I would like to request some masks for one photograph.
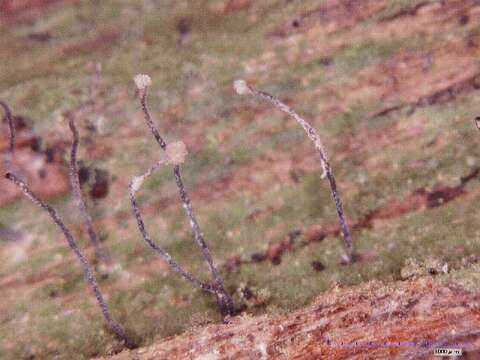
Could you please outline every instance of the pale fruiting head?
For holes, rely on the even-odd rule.
[[[138,74],[134,76],[134,81],[136,85],[139,90],[143,90],[150,86],[152,82],[150,76],[145,74]]]
[[[168,144],[167,145],[166,150],[166,154],[168,158],[169,162],[170,162],[175,165],[178,165],[184,162],[186,156],[188,152],[185,145],[182,141],[179,141]]]
[[[234,86],[234,90],[238,93],[236,94],[243,95],[249,94],[252,92],[250,88],[247,83],[243,80],[235,80],[233,86]]]

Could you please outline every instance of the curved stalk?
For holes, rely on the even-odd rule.
[[[82,267],[86,279],[90,284],[103,315],[111,329],[124,343],[127,347],[132,348],[136,346],[129,338],[123,328],[113,317],[110,311],[96,280],[92,269],[79,247],[71,232],[57,213],[56,210],[36,196],[29,188],[25,182],[12,173],[8,173],[4,176],[17,186],[27,198],[47,212],[54,222],[60,229],[64,235],[70,247],[78,259]]]
[[[79,141],[79,134],[74,121],[73,115],[68,116],[69,126],[72,133],[72,144],[69,168],[69,176],[71,188],[75,203],[79,209],[88,233],[91,243],[94,248],[96,259],[107,264],[111,263],[111,259],[101,245],[96,232],[94,228],[92,219],[87,210],[81,191],[78,172],[77,161],[77,156]]]
[[[241,79],[234,82],[234,87],[237,93],[241,95],[252,95],[271,104],[279,110],[287,114],[300,124],[305,131],[307,135],[313,143],[316,150],[319,155],[322,171],[322,178],[327,177],[339,220],[341,227],[343,236],[345,252],[345,260],[348,264],[354,260],[354,253],[353,242],[345,216],[342,201],[339,193],[334,175],[329,162],[328,156],[320,137],[315,129],[302,117],[298,113],[274,96],[266,92],[258,90],[251,86]]]

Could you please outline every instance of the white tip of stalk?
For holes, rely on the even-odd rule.
[[[168,144],[167,145],[166,150],[166,154],[168,158],[169,162],[170,162],[175,165],[178,165],[184,162],[186,156],[188,152],[185,145],[182,141],[179,141]]]
[[[149,75],[143,74],[138,74],[134,76],[134,81],[136,85],[136,86],[139,90],[143,90],[150,86],[152,82],[152,81]]]
[[[246,95],[251,93],[252,92],[246,81],[242,80],[235,80],[233,84],[234,89],[238,95]]]
[[[446,275],[449,271],[449,268],[448,263],[446,263],[442,266],[442,270]]]
[[[138,191],[142,185],[144,180],[144,176],[134,176],[131,182],[131,188],[134,193]]]
[[[322,170],[321,179],[325,179],[327,176],[327,170],[325,162],[322,161],[321,164]]]

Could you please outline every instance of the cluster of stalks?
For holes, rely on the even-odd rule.
[[[139,90],[140,100],[146,123],[158,144],[164,153],[161,159],[144,174],[133,178],[129,185],[130,200],[140,233],[149,246],[169,264],[173,271],[179,274],[194,286],[215,295],[221,316],[234,315],[234,306],[232,298],[225,289],[224,281],[214,262],[213,258],[201,232],[200,227],[195,217],[192,206],[181,176],[180,165],[183,161],[186,154],[185,145],[181,142],[166,144],[153,123],[146,102],[148,84],[144,81],[150,82],[149,76],[141,75],[134,78]],[[212,284],[201,281],[177,263],[170,254],[155,243],[148,233],[137,202],[136,195],[144,180],[163,165],[173,164],[173,172],[180,199],[190,223],[195,240],[207,262],[213,278]],[[102,293],[97,281],[92,267],[80,248],[71,231],[56,210],[36,195],[22,178],[11,171],[11,162],[14,156],[16,141],[16,132],[14,118],[8,105],[0,100],[0,105],[3,109],[9,126],[10,140],[6,178],[19,188],[25,197],[44,210],[59,228],[65,237],[69,246],[79,261],[86,279],[90,285],[107,323],[112,331],[127,347],[132,348],[137,346],[129,337],[124,329],[114,318]],[[69,180],[74,202],[79,211],[94,251],[96,261],[110,266],[112,261],[108,253],[102,246],[82,195],[80,184],[77,160],[77,156],[80,139],[79,133],[75,123],[75,111],[63,113],[72,135],[72,141],[69,165]]]
[[[101,291],[97,281],[92,267],[83,253],[69,228],[62,219],[56,210],[36,195],[22,178],[10,171],[5,174],[5,178],[9,180],[20,189],[24,196],[41,208],[49,215],[54,223],[58,226],[65,237],[69,246],[79,261],[84,273],[86,279],[90,285],[104,317],[111,330],[127,347],[132,348],[136,346],[134,342],[128,337],[126,332],[122,326],[115,320]],[[64,114],[69,122],[69,126],[72,133],[72,144],[69,168],[69,175],[71,187],[71,191],[75,202],[81,213],[98,261],[103,261],[108,263],[110,260],[107,254],[101,247],[90,216],[87,211],[86,206],[81,193],[79,182],[77,166],[77,153],[79,142],[79,135],[75,125],[73,114]],[[8,106],[4,103],[0,102],[5,111],[10,131],[10,153],[13,159],[15,148],[15,123],[11,112]]]
[[[191,202],[183,182],[180,165],[184,162],[187,152],[184,144],[180,141],[167,144],[154,123],[147,105],[147,90],[152,81],[148,75],[139,74],[134,79],[138,91],[140,103],[146,124],[162,151],[160,160],[141,175],[134,177],[129,184],[129,195],[132,208],[141,236],[152,249],[167,262],[173,271],[198,288],[212,294],[216,297],[219,310],[222,316],[234,315],[234,304],[232,298],[225,288],[224,281],[214,261],[195,216]],[[146,178],[165,165],[171,165],[180,200],[193,232],[193,237],[208,265],[212,279],[211,283],[202,281],[179,265],[167,251],[154,242],[146,229],[136,196]],[[69,229],[56,210],[33,193],[25,181],[11,171],[9,162],[5,177],[18,187],[29,200],[43,209],[60,229],[73,252],[78,259],[107,323],[111,329],[129,348],[136,346],[124,329],[113,317],[99,287],[92,268]],[[292,109],[272,95],[254,88],[240,79],[234,82],[235,89],[240,95],[249,94],[267,101],[276,108],[290,116],[302,126],[318,152],[323,174],[328,180],[342,230],[345,249],[345,261],[350,262],[354,260],[353,244],[332,170],[326,152],[319,136],[313,127]],[[96,261],[111,265],[111,258],[101,245],[91,217],[88,212],[81,190],[77,162],[77,156],[80,139],[78,130],[75,123],[75,112],[64,113],[72,135],[72,142],[69,165],[69,175],[71,190],[75,204],[78,208],[95,254]],[[16,136],[14,119],[11,111],[7,104],[0,100],[0,106],[4,110],[10,132],[9,160],[13,160],[15,150]]]
[[[164,258],[171,267],[173,271],[177,272],[193,285],[201,289],[215,294],[220,313],[224,316],[234,314],[234,305],[231,297],[226,290],[224,285],[224,281],[214,262],[208,246],[205,241],[199,225],[194,214],[190,199],[183,182],[181,174],[180,165],[183,161],[183,156],[178,156],[177,161],[169,161],[173,166],[173,172],[181,203],[191,226],[195,241],[200,248],[210,270],[213,280],[213,285],[203,283],[194,276],[177,264],[168,253],[153,242],[146,231],[142,217],[136,201],[135,194],[139,187],[134,185],[142,182],[138,179],[143,179],[148,176],[161,165],[157,164],[151,168],[141,177],[135,177],[130,184],[130,197],[134,213],[137,220],[137,224],[141,234],[144,239],[158,254]],[[147,104],[147,90],[151,83],[149,75],[139,74],[134,79],[139,92],[139,97],[145,121],[153,136],[161,149],[167,153],[167,159],[172,145],[168,145],[162,137],[152,120]],[[173,152],[186,153],[184,146],[177,144]]]

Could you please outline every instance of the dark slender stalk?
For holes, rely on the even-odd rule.
[[[152,174],[157,169],[162,165],[167,163],[165,158],[154,165],[142,175],[133,178],[129,185],[129,191],[130,199],[134,215],[137,221],[137,225],[142,236],[149,246],[167,262],[173,270],[195,286],[203,290],[213,293],[215,293],[215,289],[209,285],[201,281],[193,275],[184,269],[174,260],[170,254],[159,246],[152,240],[147,231],[136,199],[136,193],[140,188],[144,180]]]
[[[247,84],[241,80],[237,80],[234,85],[237,92],[241,95],[248,94],[253,95],[272,104],[274,107],[290,116],[301,125],[313,143],[315,148],[319,154],[321,165],[323,172],[322,177],[326,176],[329,182],[331,192],[336,208],[337,213],[342,230],[346,255],[345,256],[346,263],[354,261],[354,254],[353,243],[344,213],[343,205],[338,191],[335,178],[332,170],[330,166],[327,153],[323,145],[320,137],[314,128],[304,119],[290,107],[272,95],[266,92],[258,90]]]
[[[88,233],[91,243],[94,248],[96,259],[107,264],[111,263],[111,259],[99,242],[97,234],[94,228],[92,219],[87,210],[81,191],[78,174],[77,161],[77,155],[79,143],[79,134],[74,121],[74,115],[68,115],[69,126],[73,136],[69,168],[69,174],[71,189],[75,203],[79,209]]]
[[[222,315],[233,315],[234,311],[234,307],[233,300],[224,287],[224,281],[215,264],[197,221],[195,217],[191,203],[182,180],[179,165],[174,165],[174,173],[175,181],[177,185],[183,207],[189,220],[191,228],[192,228],[195,240],[200,248],[212,274],[215,284],[217,300]]]
[[[150,113],[147,106],[146,100],[147,96],[147,92],[146,88],[141,90],[140,91],[140,101],[142,109],[146,123],[160,147],[164,150],[166,149],[166,143],[153,123]]]
[[[25,196],[35,204],[39,206],[48,213],[54,222],[62,231],[70,247],[80,262],[86,279],[90,284],[98,303],[105,318],[112,331],[122,340],[127,347],[135,347],[135,345],[128,337],[124,329],[113,317],[104,298],[96,280],[93,271],[85,257],[78,246],[70,231],[63,221],[57,213],[56,210],[36,196],[28,187],[26,183],[18,177],[12,173],[8,173],[4,176],[16,185],[22,191]]]
[[[180,170],[180,166],[176,164],[173,171],[182,204],[187,216],[194,235],[194,238],[208,264],[209,268],[214,280],[215,285],[217,301],[222,316],[234,314],[234,307],[233,300],[224,287],[224,281],[215,264],[208,247],[204,239],[197,221],[194,214],[190,199],[183,183]],[[139,89],[140,100],[146,123],[160,147],[165,151],[167,146],[166,143],[153,123],[146,101],[147,95],[147,90],[150,80],[143,86],[137,85]]]
[[[13,154],[15,150],[16,142],[16,131],[13,116],[11,111],[9,107],[5,102],[1,101],[0,100],[0,105],[3,109],[7,120],[10,132],[10,141],[9,152]]]

